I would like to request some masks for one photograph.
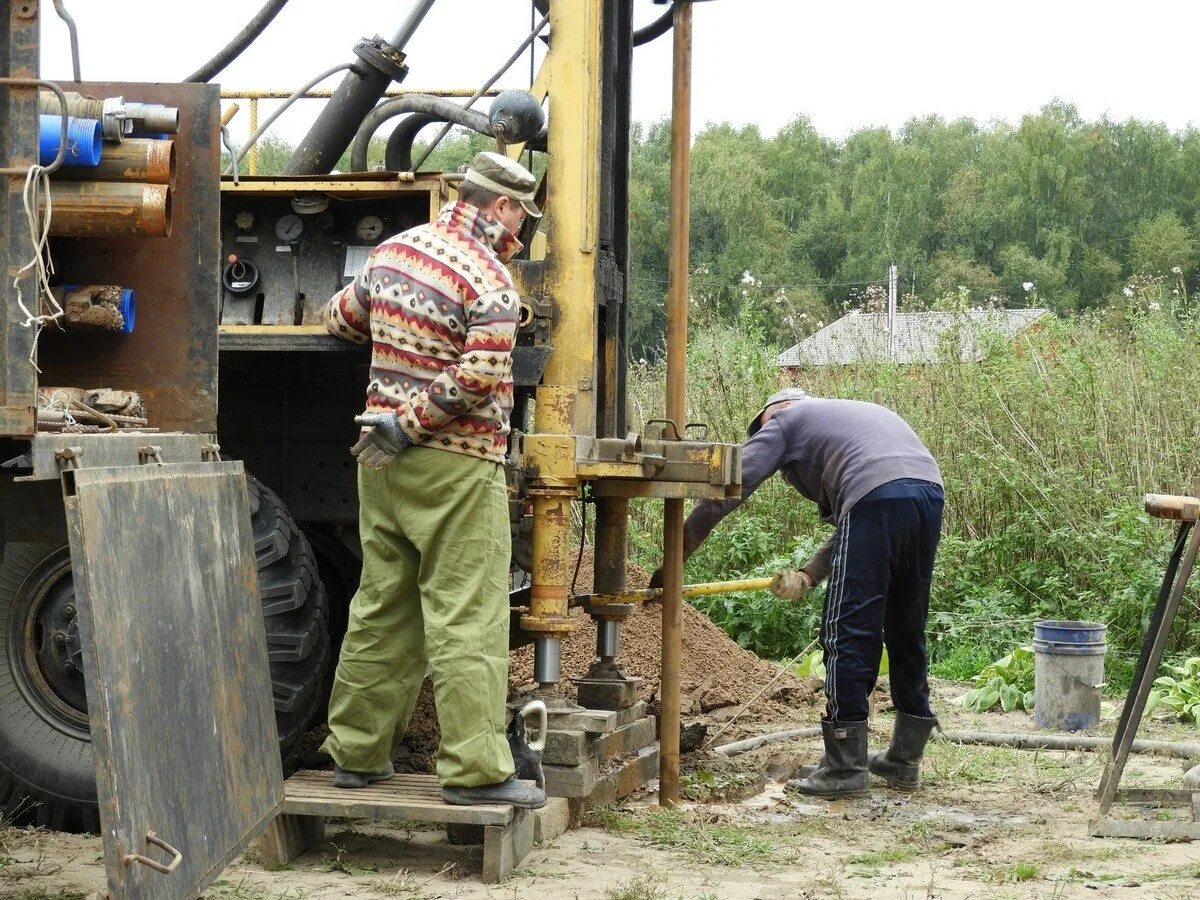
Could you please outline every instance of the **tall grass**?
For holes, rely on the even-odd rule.
[[[1116,663],[1109,676],[1123,681],[1143,634],[1170,541],[1170,528],[1143,515],[1139,500],[1144,492],[1190,492],[1200,469],[1200,330],[1194,321],[1181,322],[1141,295],[1101,319],[1051,320],[1011,341],[991,339],[983,362],[962,361],[953,351],[931,366],[900,366],[878,363],[781,373],[774,363],[776,351],[751,330],[707,324],[694,328],[688,362],[690,419],[707,422],[716,438],[744,440],[746,422],[768,394],[784,383],[797,383],[814,395],[880,401],[904,417],[928,445],[943,469],[947,494],[946,520],[932,600],[931,638],[936,672],[965,675],[1029,636],[1034,618],[1094,618],[1109,624]],[[772,479],[718,529],[689,562],[689,580],[713,580],[766,571],[805,557],[828,534],[811,503],[802,502],[780,479]],[[784,609],[765,596],[716,598],[704,610],[757,650],[779,655],[810,641],[821,597],[818,592],[804,607]],[[632,413],[648,419],[661,415],[662,368],[644,363],[631,373]],[[661,542],[661,512],[645,503],[636,510],[632,551],[646,565],[657,565]],[[1200,646],[1200,622],[1192,593],[1176,630],[1176,652]]]

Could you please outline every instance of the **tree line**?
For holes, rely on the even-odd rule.
[[[1130,276],[1163,277],[1186,297],[1195,273],[1194,251],[1200,212],[1200,130],[1173,131],[1152,121],[1084,121],[1072,105],[1055,101],[1015,125],[928,117],[911,120],[894,135],[888,128],[864,128],[839,141],[823,136],[802,116],[768,139],[754,126],[710,125],[695,138],[692,163],[692,295],[708,317],[755,326],[774,344],[791,344],[848,307],[862,303],[866,287],[883,282],[891,261],[901,268],[903,307],[928,308],[952,296],[972,304],[1047,305],[1061,313],[1105,307],[1124,290]],[[631,335],[634,353],[652,358],[662,346],[669,215],[669,126],[666,122],[633,128]]]

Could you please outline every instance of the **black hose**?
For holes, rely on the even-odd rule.
[[[433,116],[438,120],[463,126],[486,135],[491,133],[488,115],[470,110],[450,100],[419,94],[413,94],[390,99],[374,107],[363,120],[355,136],[351,151],[351,171],[360,172],[367,170],[367,159],[370,140],[379,127],[389,119],[407,113],[417,113]]]
[[[419,132],[428,125],[443,121],[434,115],[415,113],[403,118],[389,136],[385,149],[384,162],[385,168],[389,171],[404,172],[411,171],[413,146]]]
[[[289,0],[268,0],[262,8],[218,54],[184,80],[189,83],[206,83],[227,67],[231,63],[259,36],[284,7]]]
[[[673,3],[659,18],[650,24],[640,29],[636,29],[633,34],[633,45],[637,47],[655,40],[670,30],[673,25],[675,8]]]

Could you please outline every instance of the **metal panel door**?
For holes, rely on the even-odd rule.
[[[195,898],[273,817],[284,795],[244,473],[240,461],[72,470],[63,477],[93,742],[109,890],[114,898]]]

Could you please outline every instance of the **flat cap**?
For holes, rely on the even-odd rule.
[[[536,179],[529,171],[517,162],[499,153],[484,151],[475,155],[466,171],[464,180],[518,201],[530,216],[540,218],[542,214],[534,202],[536,187]]]

